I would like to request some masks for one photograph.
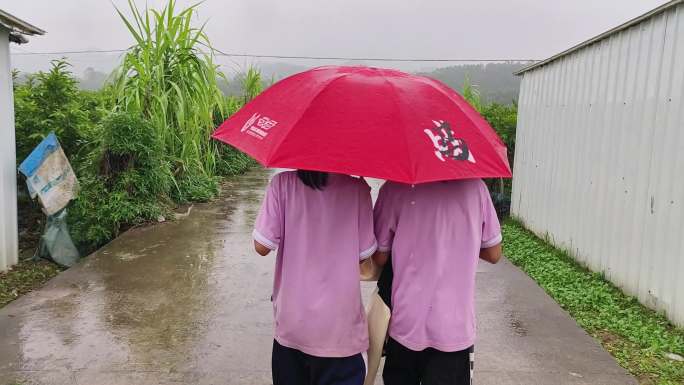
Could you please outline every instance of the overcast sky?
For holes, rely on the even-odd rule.
[[[543,59],[641,14],[667,1],[663,0],[441,0],[207,0],[200,5],[197,25],[208,19],[207,31],[214,46],[226,52],[256,54],[364,57],[512,59]],[[0,8],[47,31],[46,36],[30,38],[30,43],[13,50],[34,52],[93,49],[121,49],[131,44],[131,38],[115,12],[114,5],[128,13],[126,0],[0,0]],[[147,0],[148,6],[160,6],[165,0]],[[191,1],[179,0],[179,5],[188,5]],[[136,1],[143,8],[146,1]]]

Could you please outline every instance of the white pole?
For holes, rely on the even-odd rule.
[[[16,150],[14,118],[13,97],[9,45],[9,31],[0,26],[0,271],[5,271],[10,267],[18,262],[18,233],[17,210],[16,159]]]

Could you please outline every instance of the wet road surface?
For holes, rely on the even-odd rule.
[[[253,253],[250,233],[270,171],[255,170],[228,182],[220,199],[212,203],[195,205],[189,215],[174,221],[131,230],[38,290],[0,309],[0,384],[246,384],[253,385],[270,384],[270,353],[272,341],[272,312],[270,300],[274,256],[260,257]],[[478,301],[479,335],[476,370],[476,384],[624,384],[635,383],[594,340],[588,336],[533,282],[508,262],[494,266],[481,265],[478,274]],[[364,284],[364,295],[370,294],[372,284]]]

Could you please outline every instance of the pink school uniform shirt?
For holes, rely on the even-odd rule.
[[[273,296],[275,323],[275,339],[282,345],[319,357],[347,357],[368,350],[368,334],[359,281],[359,261],[372,255],[377,247],[373,229],[373,215],[370,188],[363,180],[344,175],[330,174],[327,185],[322,190],[315,190],[303,184],[298,178],[296,172],[290,171],[275,175],[267,189],[263,203],[255,224],[254,239],[268,248],[277,249]]]
[[[485,183],[479,179],[429,183],[417,185],[410,185],[387,182],[381,187],[375,209],[375,231],[380,251],[391,251],[394,276],[392,288],[392,314],[388,334],[398,342],[413,351],[420,351],[430,347],[447,352],[463,350],[473,345],[475,340],[475,316],[474,301],[475,279],[480,249],[495,246],[502,240],[499,222]]]

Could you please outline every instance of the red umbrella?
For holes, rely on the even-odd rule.
[[[407,183],[418,183],[441,180],[511,176],[504,144],[485,120],[457,93],[439,81],[388,69],[347,66],[330,66],[317,68],[291,76],[273,85],[224,122],[213,134],[214,138],[232,145],[253,157],[266,167],[279,167],[333,172],[392,180]]]

